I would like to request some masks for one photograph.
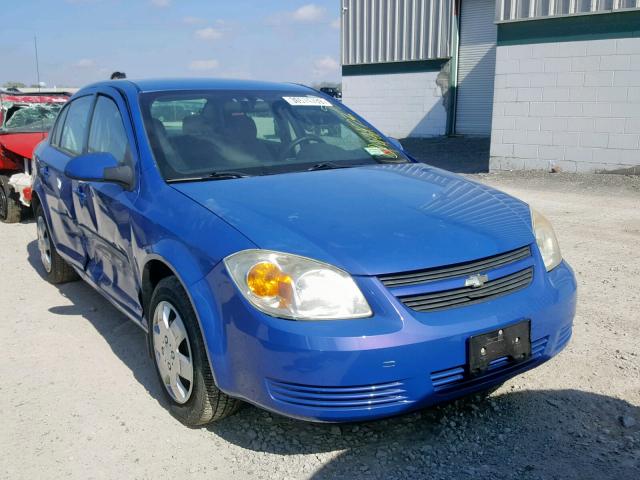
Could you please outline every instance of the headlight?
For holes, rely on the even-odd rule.
[[[259,310],[272,316],[300,320],[322,320],[362,318],[372,316],[372,311],[357,285],[348,273],[330,265],[304,257],[267,250],[245,250],[226,257],[224,261],[226,267],[236,285],[245,298]]]
[[[550,222],[541,214],[532,208],[531,210],[532,223],[536,241],[545,265],[546,270],[550,271],[561,263],[562,258],[558,241]]]

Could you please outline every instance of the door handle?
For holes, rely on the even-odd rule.
[[[85,205],[86,203],[86,194],[83,187],[81,185],[77,185],[77,186],[73,188],[73,192],[78,196],[79,201],[81,205]]]

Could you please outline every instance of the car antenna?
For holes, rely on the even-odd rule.
[[[34,42],[35,56],[36,70],[37,80],[38,92],[40,93],[41,84],[40,83],[39,62],[38,55],[37,40],[37,36],[34,35]]]
[[[38,93],[41,93],[41,85],[40,81],[39,62],[38,54],[37,41],[37,37],[38,36],[34,35],[34,43],[35,57],[36,69],[37,83]],[[41,128],[44,132],[44,118],[41,118],[41,124],[42,128]],[[44,138],[44,133],[42,136],[43,140]]]

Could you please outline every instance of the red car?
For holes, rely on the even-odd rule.
[[[14,90],[2,90],[0,94],[0,221],[7,223],[18,222],[21,218],[23,206],[28,207],[31,201],[32,171],[32,154],[36,145],[46,137],[61,107],[69,99],[69,94],[62,92],[47,92],[25,93]]]

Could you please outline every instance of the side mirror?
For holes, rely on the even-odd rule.
[[[65,175],[69,178],[83,181],[100,182],[109,182],[121,184],[127,188],[131,187],[133,183],[133,172],[130,166],[120,166],[113,155],[109,153],[98,152],[85,154],[75,157],[68,162],[65,168]]]
[[[398,139],[391,137],[387,137],[387,138],[392,145],[397,149],[402,152],[406,151],[404,149],[404,148]]]

